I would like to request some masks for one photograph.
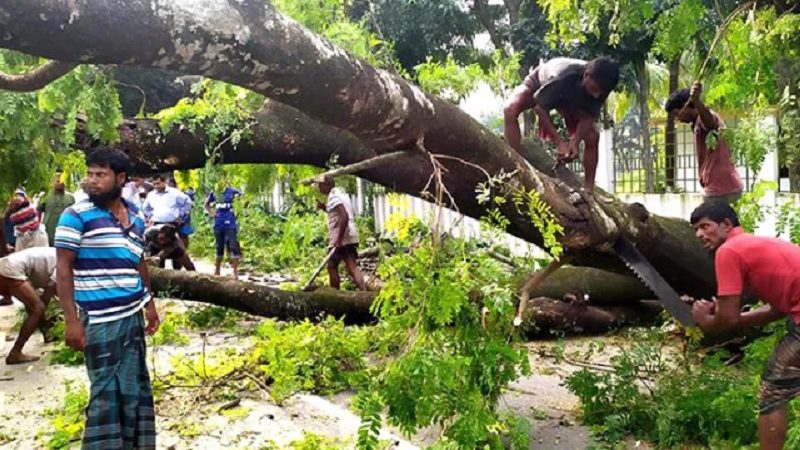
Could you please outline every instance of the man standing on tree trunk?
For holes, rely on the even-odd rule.
[[[665,106],[665,111],[676,113],[676,118],[682,122],[691,124],[694,136],[699,175],[699,181],[704,190],[704,196],[706,200],[720,200],[732,204],[739,199],[743,190],[743,184],[733,161],[730,148],[720,134],[725,128],[725,124],[717,113],[707,108],[700,98],[703,86],[699,83],[695,83],[691,89],[682,89],[671,93]],[[708,139],[713,139],[713,144],[709,146]]]
[[[603,105],[611,91],[615,88],[619,80],[619,64],[610,58],[602,57],[587,62],[582,60],[566,58],[554,58],[532,69],[521,85],[516,88],[504,106],[504,132],[507,143],[522,154],[521,137],[518,117],[524,110],[533,109],[539,120],[539,138],[549,139],[556,145],[559,163],[567,163],[577,158],[581,141],[584,142],[584,162],[585,184],[587,191],[593,191],[598,158],[599,132],[595,124]],[[552,109],[557,110],[564,120],[569,136],[568,140],[563,140],[549,114]]]
[[[57,266],[57,291],[64,314],[66,344],[76,350],[83,350],[91,386],[82,445],[82,449],[118,450],[135,448],[139,450],[155,449],[155,423],[153,399],[146,359],[145,336],[156,332],[160,324],[154,301],[151,297],[149,274],[144,257],[143,222],[136,209],[120,196],[131,164],[122,151],[100,147],[86,157],[88,199],[67,209],[62,215],[56,232]],[[76,311],[76,303],[80,310],[80,318]]]
[[[348,273],[359,290],[366,290],[363,278],[357,264],[359,236],[356,226],[351,199],[346,192],[335,187],[334,179],[326,175],[318,184],[319,191],[327,196],[327,203],[318,202],[318,207],[326,211],[328,215],[329,243],[329,250],[336,249],[327,262],[327,268],[331,285],[335,289],[340,289],[340,279],[338,271],[339,262],[344,261]]]
[[[721,201],[707,201],[692,212],[691,221],[697,236],[706,248],[715,252],[715,269],[718,287],[717,296],[713,301],[699,300],[693,304],[693,317],[704,331],[721,332],[749,327],[759,327],[783,318],[788,318],[788,333],[777,345],[761,379],[759,398],[758,433],[761,450],[782,449],[785,441],[787,426],[787,403],[800,394],[800,287],[800,247],[775,238],[753,236],[743,231],[735,212],[729,204]],[[746,292],[767,304],[753,311],[741,312],[742,297]]]

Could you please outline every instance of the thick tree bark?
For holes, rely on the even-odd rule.
[[[648,289],[635,277],[593,268],[583,267],[566,266],[559,269],[549,276],[537,287],[531,291],[530,297],[544,297],[561,299],[569,294],[581,300],[584,295],[588,295],[588,301],[592,306],[605,305],[630,305],[642,299],[655,297],[653,293]]]
[[[201,74],[243,86],[299,109],[316,120],[305,119],[313,129],[296,128],[291,136],[280,133],[257,137],[252,148],[263,152],[259,138],[280,146],[280,155],[245,154],[265,162],[294,162],[322,165],[319,156],[333,152],[321,145],[308,155],[296,144],[309,134],[328,135],[331,129],[315,125],[321,122],[350,132],[337,131],[340,142],[361,141],[356,150],[340,149],[346,164],[366,159],[354,155],[367,148],[372,156],[398,150],[410,150],[409,164],[391,172],[365,173],[366,177],[401,191],[418,195],[430,176],[432,155],[438,155],[444,168],[443,181],[458,209],[465,214],[480,218],[486,210],[476,199],[475,188],[488,174],[513,173],[509,185],[514,190],[537,191],[566,230],[561,240],[568,250],[586,255],[590,264],[600,260],[597,251],[609,257],[610,243],[620,231],[627,235],[678,290],[698,295],[709,292],[714,283],[710,264],[686,222],[639,215],[630,217],[630,207],[613,202],[588,202],[564,184],[530,167],[495,135],[449,103],[427,95],[398,76],[370,67],[285,17],[263,0],[210,0],[59,2],[31,0],[0,5],[0,46],[67,62],[134,65],[174,70],[188,74]],[[509,232],[541,246],[543,238],[528,216],[509,202],[500,209],[510,220]],[[199,152],[204,140],[192,136],[179,151]],[[227,162],[247,162],[240,149],[225,155]],[[163,142],[156,142],[156,151],[164,151]],[[203,159],[202,155],[186,155],[188,159]]]
[[[597,307],[575,302],[566,302],[549,298],[541,297],[530,300],[523,317],[522,329],[525,336],[531,338],[557,336],[561,334],[576,335],[590,335],[601,334],[616,328],[620,328],[624,326],[636,326],[651,325],[659,321],[659,314],[662,308],[657,301],[643,301],[632,305],[624,306]]]
[[[376,292],[345,292],[324,288],[311,292],[291,292],[256,284],[192,272],[150,268],[153,291],[166,293],[169,297],[201,302],[234,309],[255,315],[289,321],[306,319],[318,321],[329,315],[343,319],[350,324],[369,324],[376,320],[369,310]],[[522,327],[525,336],[532,338],[552,335],[557,333],[576,334],[599,334],[616,327],[654,322],[658,317],[659,307],[645,307],[638,303],[627,306],[598,307],[547,299],[537,298],[529,302]]]
[[[329,289],[320,289],[313,292],[295,292],[282,290],[244,281],[234,281],[229,278],[220,277],[194,272],[169,270],[150,267],[152,290],[157,293],[166,293],[169,297],[196,301],[234,309],[255,315],[286,320],[320,320],[329,315],[339,318],[344,318],[348,323],[359,324],[370,323],[376,320],[369,310],[375,292],[346,292]]]

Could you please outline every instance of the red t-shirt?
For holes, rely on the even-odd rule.
[[[718,288],[717,296],[726,296],[751,294],[769,304],[782,313],[791,316],[796,324],[800,324],[800,247],[791,243],[774,238],[753,236],[744,232],[740,226],[730,231],[725,241],[716,251],[715,266]]]
[[[741,179],[732,160],[730,148],[722,137],[718,136],[715,147],[709,150],[705,141],[710,131],[703,124],[699,114],[694,129],[695,145],[698,161],[700,181],[706,195],[727,195],[742,192],[743,186]],[[725,130],[725,124],[716,112],[711,111],[715,121],[717,130]]]

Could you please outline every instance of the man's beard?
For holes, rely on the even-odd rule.
[[[110,191],[103,193],[94,195],[90,193],[89,196],[89,200],[97,206],[103,207],[109,202],[117,199],[121,197],[122,188],[119,186],[114,186]]]

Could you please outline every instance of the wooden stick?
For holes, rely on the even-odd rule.
[[[326,177],[334,177],[354,173],[373,168],[394,160],[406,154],[406,151],[398,151],[384,154],[352,164],[331,170],[302,181],[303,184],[311,184],[322,181]]]

